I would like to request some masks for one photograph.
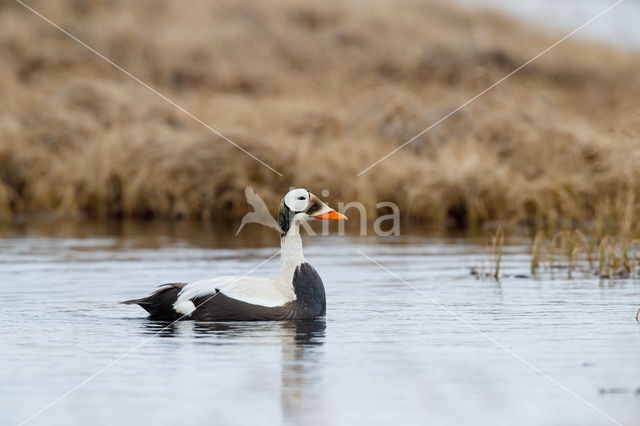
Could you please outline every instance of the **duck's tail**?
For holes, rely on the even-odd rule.
[[[118,303],[122,304],[126,304],[128,305],[135,304],[146,304],[151,303],[148,301],[148,297],[145,298],[135,299],[133,299],[120,302]]]
[[[172,283],[168,284],[164,284],[149,296],[143,298],[127,300],[119,303],[130,305],[137,304],[148,312],[153,317],[172,319],[176,319],[180,316],[173,309],[173,304],[177,298],[178,293],[186,283]]]

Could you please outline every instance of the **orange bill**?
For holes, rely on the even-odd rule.
[[[334,210],[332,210],[328,212],[320,215],[314,216],[315,219],[324,219],[343,220],[347,220],[347,217],[339,213]]]

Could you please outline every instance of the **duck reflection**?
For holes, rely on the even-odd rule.
[[[281,406],[284,419],[294,424],[306,422],[304,418],[307,414],[313,412],[312,407],[317,404],[317,389],[316,384],[320,382],[321,372],[319,368],[323,357],[322,346],[325,340],[326,321],[322,320],[302,321],[283,323],[283,327],[293,338],[287,341],[283,340],[282,349],[281,394]]]
[[[319,369],[323,356],[323,348],[326,332],[326,321],[322,319],[310,320],[271,322],[208,322],[180,321],[172,323],[147,320],[144,324],[143,333],[163,338],[190,337],[208,344],[221,345],[233,343],[234,338],[241,338],[245,341],[252,338],[262,339],[266,336],[275,337],[281,341],[281,406],[283,417],[287,422],[301,421],[316,401],[315,395],[316,389],[315,384],[319,383],[321,373]]]

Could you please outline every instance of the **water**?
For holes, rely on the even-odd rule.
[[[277,236],[246,230],[249,239],[238,239],[209,230],[177,229],[169,225],[138,228],[76,226],[70,229],[0,230],[0,290],[2,333],[0,351],[0,425],[17,425],[85,380],[92,378],[27,423],[31,425],[173,425],[294,424],[337,425],[369,424],[592,425],[615,424],[598,410],[624,424],[637,424],[640,417],[640,327],[633,319],[640,300],[640,283],[632,280],[603,281],[586,277],[566,280],[562,271],[553,279],[515,278],[529,271],[525,240],[513,240],[504,257],[505,278],[501,283],[473,278],[469,268],[487,265],[484,247],[476,240],[409,236],[391,238],[359,237],[318,237],[305,239],[305,254],[325,281],[328,303],[326,319],[311,322],[198,324],[184,321],[169,327],[146,319],[142,308],[117,304],[122,300],[144,295],[161,282],[193,280],[248,271],[276,252]],[[267,276],[275,274],[279,264],[276,258],[252,273]],[[411,285],[403,282],[358,253],[362,251]]]

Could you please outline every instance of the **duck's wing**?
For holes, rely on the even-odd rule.
[[[286,295],[277,288],[274,280],[265,278],[228,276],[209,280],[204,280],[187,285],[180,292],[173,306],[174,310],[181,315],[186,315],[191,319],[211,321],[224,320],[270,320],[282,319],[285,306],[294,299],[295,295]]]

